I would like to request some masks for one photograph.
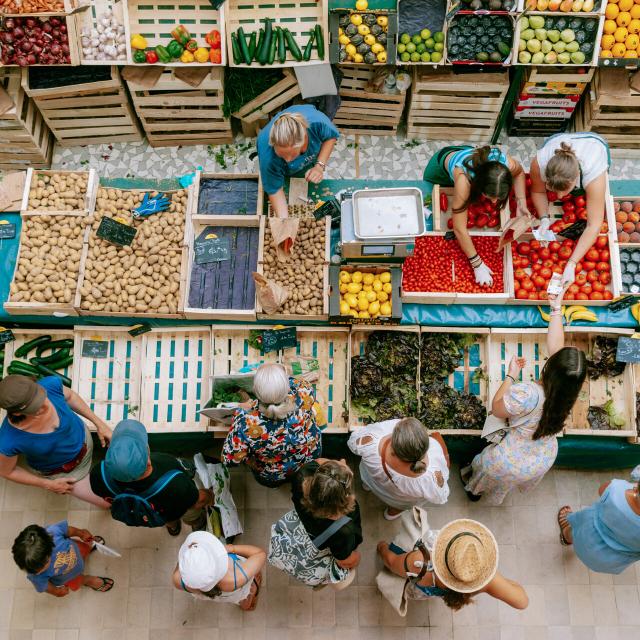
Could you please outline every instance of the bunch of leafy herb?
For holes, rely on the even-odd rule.
[[[426,333],[421,336],[420,354],[421,358],[421,369],[420,376],[421,382],[426,383],[444,379],[454,371],[458,365],[465,349],[472,345],[476,339],[473,335],[465,334]]]
[[[242,397],[237,387],[233,387],[217,386],[213,392],[210,404],[214,407],[224,403],[235,402],[242,402]]]
[[[284,77],[281,69],[249,68],[241,68],[225,67],[224,100],[222,108],[224,117],[227,118],[274,85]]]
[[[595,380],[602,376],[613,377],[620,375],[625,371],[626,363],[617,361],[616,358],[618,339],[604,336],[597,336],[591,353],[587,359],[587,371],[590,378]]]
[[[420,409],[418,417],[426,427],[432,430],[447,429],[482,429],[486,416],[486,409],[476,396],[455,390],[441,381],[436,381],[428,384],[421,384]]]

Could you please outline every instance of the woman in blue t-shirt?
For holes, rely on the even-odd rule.
[[[64,387],[57,376],[44,377],[38,383],[26,376],[10,375],[0,381],[0,407],[8,412],[0,427],[0,476],[21,484],[41,487],[59,494],[69,494],[103,508],[109,508],[109,504],[92,492],[89,481],[93,445],[91,435],[80,416],[93,423],[103,446],[111,439],[111,430],[74,391]],[[23,456],[24,461],[19,467],[18,456]]]
[[[257,146],[261,176],[264,190],[267,194],[274,214],[279,217],[288,217],[287,200],[284,191],[285,178],[289,176],[304,177],[309,182],[316,184],[323,180],[326,167],[339,134],[336,128],[328,117],[311,105],[297,105],[284,110],[276,115],[258,135]]]

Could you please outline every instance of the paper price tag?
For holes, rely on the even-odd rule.
[[[545,232],[538,228],[532,229],[532,233],[535,239],[541,242],[551,242],[556,241],[556,234],[548,228]]]
[[[547,293],[550,295],[559,295],[563,292],[562,281],[562,274],[554,273],[548,284]]]

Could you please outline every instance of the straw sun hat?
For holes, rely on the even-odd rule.
[[[498,564],[498,546],[492,533],[481,523],[468,519],[459,519],[451,522],[441,529],[436,539],[431,556],[433,567],[438,578],[447,588],[460,593],[471,593],[479,591],[491,581],[496,573]]]

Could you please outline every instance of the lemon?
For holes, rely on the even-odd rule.
[[[388,25],[388,17],[386,16],[378,16],[376,22],[377,20],[377,24],[383,27]]]
[[[384,49],[383,45],[377,42],[375,42],[371,47],[371,51],[375,54],[381,53]]]
[[[359,318],[369,318],[371,317],[368,311],[364,310],[358,314]]]
[[[345,283],[340,283],[339,288],[340,293],[343,294],[347,293],[348,291],[348,285]]]
[[[383,290],[383,283],[378,280],[375,280],[372,285],[374,291],[378,292]]]
[[[340,44],[345,45],[349,44],[350,42],[349,37],[344,34],[343,34],[339,36],[339,40]]]
[[[344,300],[340,300],[340,314],[343,315],[349,315],[350,311],[350,307],[348,303]]]
[[[385,302],[380,306],[380,314],[384,316],[390,316],[392,311],[391,303]]]
[[[359,34],[364,36],[369,34],[370,32],[370,28],[365,24],[360,24],[358,27],[358,32]]]
[[[355,283],[361,283],[363,280],[363,276],[362,272],[358,271],[356,271],[352,274],[351,281]]]
[[[378,314],[380,310],[380,302],[376,300],[372,301],[370,305],[369,304],[368,312],[372,315]]]
[[[360,53],[356,53],[353,57],[354,62],[357,63],[362,63],[364,59],[362,55]]]
[[[354,294],[348,293],[344,295],[344,300],[346,301],[349,306],[354,308],[356,307],[358,302],[358,299]]]
[[[369,304],[369,303],[366,298],[360,298],[358,301],[358,305],[357,305],[359,310],[362,311],[368,310]]]
[[[368,1],[366,0],[357,0],[355,6],[355,8],[359,11],[366,11],[368,7]]]
[[[350,310],[350,315],[355,318],[357,318],[359,317],[359,313],[357,310],[353,309]]]
[[[341,271],[340,274],[340,282],[347,283],[351,282],[351,275],[349,272],[345,271]]]
[[[386,302],[388,299],[388,295],[386,292],[382,291],[381,291],[377,293],[377,299],[381,302]]]
[[[363,291],[370,292],[373,290],[372,285],[368,284],[364,284],[363,287]]]
[[[369,285],[371,285],[374,281],[374,275],[370,273],[366,273],[364,274],[363,275],[363,280],[364,284]]]
[[[352,282],[347,285],[347,289],[349,293],[355,294],[361,291],[362,285],[359,283]]]
[[[377,300],[377,296],[376,292],[370,291],[371,292],[367,292],[365,298],[366,296],[367,301],[371,302],[375,302],[373,301]]]
[[[374,35],[370,33],[364,36],[364,42],[368,45],[372,46],[372,45],[376,44],[376,39]]]
[[[361,25],[362,23],[362,16],[359,14],[355,14],[355,13],[351,15],[350,19],[351,23],[357,26]]]
[[[352,44],[350,43],[346,45],[345,49],[348,55],[352,57],[356,56],[356,47]]]
[[[383,286],[383,291],[387,293],[387,294],[391,294],[392,290],[392,285],[389,283],[385,283]]]
[[[380,275],[380,281],[384,283],[388,283],[391,282],[391,275],[389,272],[385,272],[381,274]]]

